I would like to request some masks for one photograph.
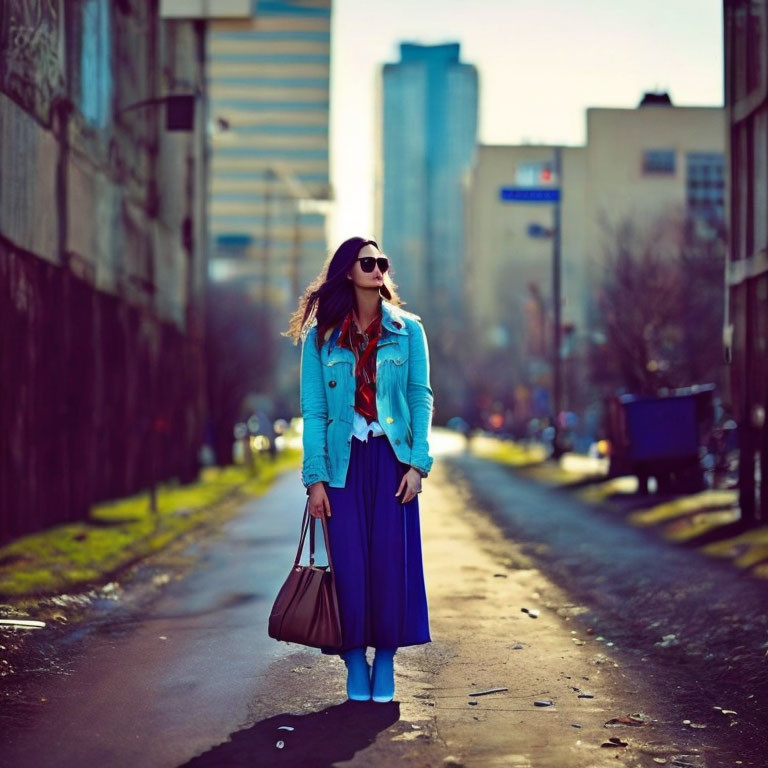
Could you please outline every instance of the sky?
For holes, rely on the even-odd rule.
[[[331,78],[331,175],[337,202],[331,221],[331,247],[352,234],[377,235],[373,230],[373,186],[376,84],[382,63],[399,60],[398,43],[405,41],[427,44],[460,42],[462,60],[478,67],[480,91],[478,142],[488,144],[555,143],[578,146],[585,142],[586,109],[590,106],[635,108],[646,90],[668,90],[675,106],[719,106],[723,105],[722,0],[333,0]]]

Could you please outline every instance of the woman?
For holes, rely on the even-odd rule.
[[[398,647],[431,642],[421,551],[418,496],[433,462],[428,446],[434,397],[429,382],[428,344],[419,317],[403,310],[388,272],[390,263],[373,240],[354,237],[343,242],[301,299],[287,334],[295,340],[303,339],[300,382],[304,454],[301,479],[308,490],[310,515],[318,518],[326,514],[340,610],[343,641],[341,649],[322,648],[322,653],[339,653],[347,667],[347,692],[349,699],[388,702],[394,698],[393,658]],[[372,668],[367,664],[366,647],[375,648]]]

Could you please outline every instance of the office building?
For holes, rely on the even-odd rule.
[[[552,289],[555,195],[561,199],[561,357],[569,360],[566,406],[590,399],[587,359],[589,345],[600,342],[602,329],[598,298],[605,271],[605,256],[621,227],[629,224],[640,237],[655,230],[659,249],[679,250],[681,237],[716,238],[724,235],[727,206],[724,111],[717,107],[674,107],[665,94],[647,94],[636,109],[590,108],[587,112],[587,144],[561,148],[561,174],[557,174],[554,146],[479,146],[468,189],[467,258],[465,268],[468,306],[479,357],[494,352],[506,356],[510,381],[551,387],[553,350]]]
[[[254,297],[285,311],[296,302],[300,290],[319,268],[327,254],[326,211],[329,194],[329,88],[331,0],[259,0],[250,19],[212,22],[207,45],[213,138],[211,156],[210,234],[212,246],[211,279],[237,281]]]
[[[405,300],[426,317],[461,316],[456,310],[462,300],[461,281],[464,247],[463,181],[472,163],[477,136],[478,79],[476,67],[460,61],[459,43],[431,46],[404,42],[400,47],[400,61],[383,66],[380,105],[380,151],[378,156],[376,229],[380,232],[382,247],[393,256],[395,267],[395,279]]]

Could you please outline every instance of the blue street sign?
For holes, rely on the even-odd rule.
[[[534,203],[557,202],[560,200],[560,188],[536,188],[514,187],[502,187],[500,190],[500,199],[505,202],[521,202]]]

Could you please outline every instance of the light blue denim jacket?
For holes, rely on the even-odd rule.
[[[378,419],[399,461],[426,472],[430,471],[433,461],[429,448],[433,408],[433,392],[430,385],[428,344],[420,318],[382,299],[382,329],[377,348],[376,373],[376,399]],[[355,395],[354,352],[337,344],[340,328],[335,328],[318,352],[316,344],[316,324],[307,333],[302,346],[300,382],[300,400],[303,419],[303,450],[302,481],[305,487],[322,480],[334,487],[344,487],[350,458]]]

